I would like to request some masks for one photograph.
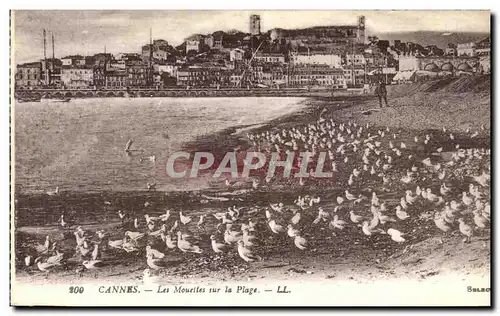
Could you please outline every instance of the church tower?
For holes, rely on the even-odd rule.
[[[358,16],[357,35],[357,42],[360,44],[364,44],[365,42],[365,16]]]

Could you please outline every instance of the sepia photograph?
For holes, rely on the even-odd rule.
[[[170,10],[10,10],[10,111],[11,167],[10,244],[11,306],[478,306],[491,307],[490,209],[491,205],[491,12],[486,10],[424,11],[386,10],[320,11],[262,10],[248,11]]]

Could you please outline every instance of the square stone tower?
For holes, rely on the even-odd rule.
[[[361,44],[364,43],[365,43],[365,16],[358,16],[357,35],[357,42]]]
[[[261,32],[261,27],[260,22],[261,20],[259,15],[254,14],[250,16],[249,25],[249,31],[251,35],[259,35]]]

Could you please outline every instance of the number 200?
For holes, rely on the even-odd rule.
[[[74,286],[70,286],[69,289],[69,293],[78,294],[82,294],[84,291],[84,287]]]

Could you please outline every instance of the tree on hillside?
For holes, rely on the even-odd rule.
[[[186,55],[188,57],[194,57],[199,53],[195,50],[189,50]]]
[[[368,41],[370,45],[373,45],[378,43],[379,39],[377,36],[368,36]]]
[[[179,52],[185,52],[186,46],[186,42],[183,42],[183,43],[175,47],[175,49]]]

